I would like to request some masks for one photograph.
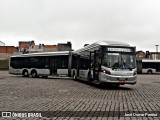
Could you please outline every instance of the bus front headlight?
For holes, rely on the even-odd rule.
[[[133,75],[133,76],[137,75],[137,71],[135,71]]]
[[[102,72],[110,75],[111,75],[110,71],[105,70]]]

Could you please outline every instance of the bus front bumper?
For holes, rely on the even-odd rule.
[[[125,84],[133,84],[131,85],[136,84],[137,80],[137,75],[131,76],[117,76],[109,75],[105,74],[104,76],[104,73],[101,77],[101,82],[109,83],[118,84],[124,85]]]

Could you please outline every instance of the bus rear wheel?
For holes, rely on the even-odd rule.
[[[34,78],[38,77],[37,76],[37,74],[36,70],[34,70],[31,72],[31,76]]]
[[[28,77],[29,75],[27,70],[24,70],[22,73],[22,74],[24,77]]]

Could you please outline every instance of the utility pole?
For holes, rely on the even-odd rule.
[[[160,45],[155,45],[156,47],[156,51],[158,54],[158,46]]]

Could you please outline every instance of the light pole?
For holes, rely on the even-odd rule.
[[[160,45],[155,45],[156,47],[156,51],[158,54],[158,46]]]

